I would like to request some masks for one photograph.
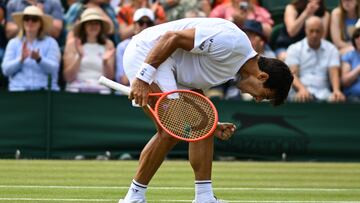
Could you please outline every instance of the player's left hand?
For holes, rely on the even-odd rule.
[[[217,125],[217,127],[214,133],[215,136],[222,140],[228,140],[234,133],[236,129],[236,125],[232,123],[223,123],[219,122]]]

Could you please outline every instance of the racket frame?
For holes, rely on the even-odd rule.
[[[167,133],[172,136],[178,139],[189,142],[195,142],[206,138],[212,135],[216,129],[218,121],[218,113],[215,106],[211,101],[210,99],[203,95],[197,92],[189,90],[176,90],[172,91],[159,93],[151,93],[147,96],[155,96],[159,97],[156,102],[155,104],[155,108],[154,109],[148,104],[147,103],[147,107],[154,117],[159,126]],[[190,139],[179,136],[173,133],[165,127],[164,126],[161,121],[157,113],[160,107],[159,107],[162,100],[169,95],[175,93],[179,93],[181,92],[186,93],[190,93],[198,96],[206,100],[213,110],[214,114],[214,123],[212,127],[208,133],[200,137],[194,139]],[[101,84],[111,88],[120,92],[126,95],[130,95],[130,87],[128,87],[113,81],[103,76],[101,76],[98,81]]]

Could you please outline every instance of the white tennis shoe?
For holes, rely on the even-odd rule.
[[[219,199],[218,199],[214,201],[201,202],[202,203],[229,203],[227,201]],[[200,203],[200,202],[196,202],[194,199],[192,203]]]
[[[200,202],[203,203],[229,203],[226,201],[217,199],[214,201]],[[192,203],[201,203],[199,202],[195,202],[197,201],[193,200]]]
[[[146,200],[133,200],[129,202],[125,202],[123,199],[121,199],[117,202],[120,203],[146,203]]]

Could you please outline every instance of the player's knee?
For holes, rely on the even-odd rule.
[[[170,142],[175,143],[179,142],[179,140],[171,136],[162,129],[161,128],[158,132],[158,136],[163,140],[167,142]]]

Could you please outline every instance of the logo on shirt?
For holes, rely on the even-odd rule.
[[[199,49],[203,51],[205,48],[205,46],[208,46],[208,52],[210,52],[210,49],[213,42],[214,41],[212,37],[211,39],[207,40],[206,40],[200,44]]]

